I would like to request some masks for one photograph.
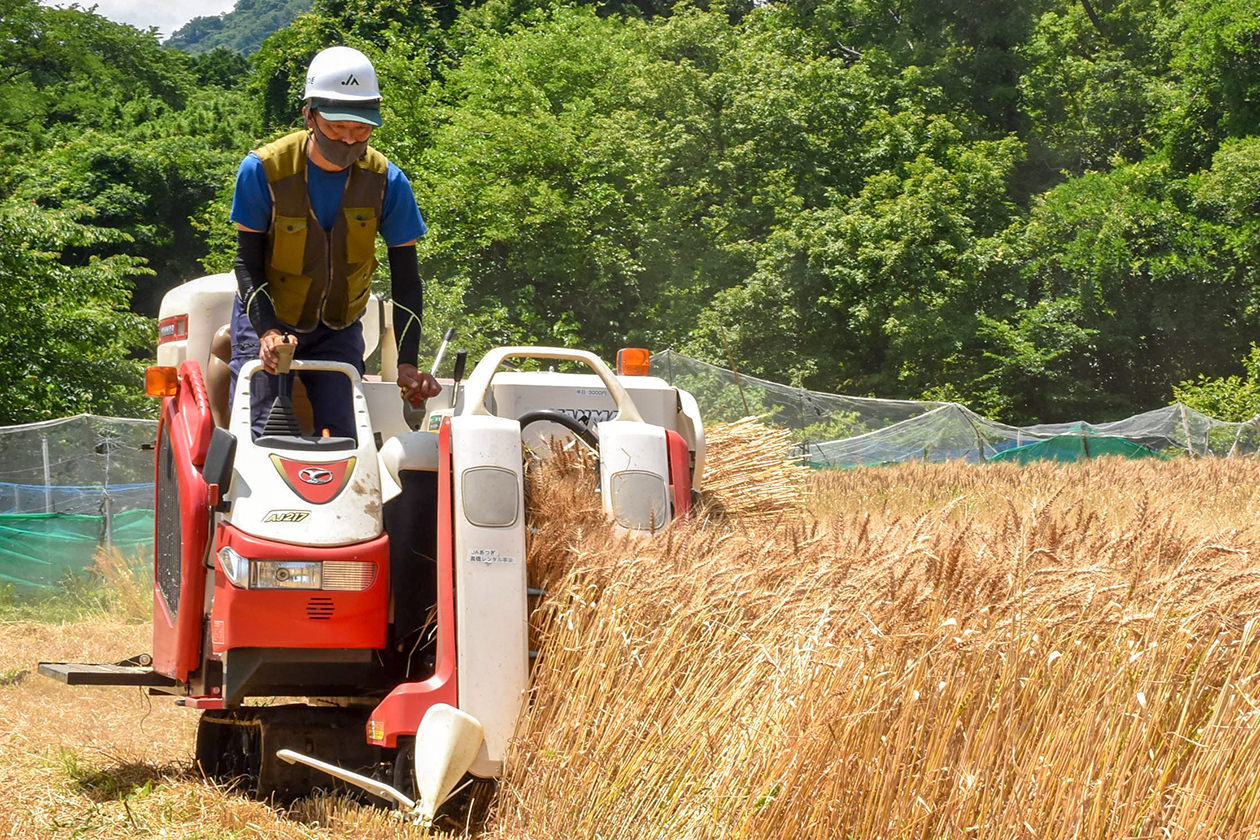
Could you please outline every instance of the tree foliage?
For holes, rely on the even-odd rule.
[[[535,4],[508,17],[492,2],[467,15],[453,66],[414,89],[400,134],[425,138],[418,155],[407,154],[436,227],[424,249],[426,273],[449,284],[451,304],[484,316],[492,340],[572,340],[610,350],[613,340],[674,345],[720,364],[817,388],[903,397],[947,391],[1009,420],[1119,416],[1168,399],[1173,384],[1197,372],[1231,370],[1257,325],[1254,209],[1221,186],[1249,171],[1252,11],[1243,4],[1136,2],[1104,8],[1065,2],[876,5],[820,1],[763,5],[744,14],[680,5],[652,18],[606,16],[597,6]]]
[[[506,341],[578,344],[609,354],[626,343],[673,346],[729,368],[817,389],[899,397],[946,394],[1008,420],[1112,419],[1180,396],[1238,414],[1251,386],[1244,363],[1260,324],[1260,11],[1247,0],[972,0],[767,0],[317,0],[286,25],[265,15],[301,4],[242,0],[229,20],[267,37],[248,60],[225,47],[191,56],[81,9],[45,9],[31,0],[0,0],[0,160],[8,272],[48,271],[88,295],[100,318],[123,303],[150,314],[164,290],[206,268],[230,267],[232,234],[226,218],[234,169],[247,149],[298,125],[305,67],[320,48],[344,42],[369,54],[381,77],[386,121],[373,141],[409,174],[432,232],[421,244],[428,335],[455,324],[473,351]],[[18,233],[24,225],[67,232],[49,240]],[[116,277],[108,295],[81,277]]]
[[[241,68],[220,56],[197,59],[158,46],[154,34],[113,23],[81,9],[46,9],[31,1],[5,0],[0,27],[10,46],[0,61],[0,157],[5,164],[0,182],[0,382],[7,396],[3,422],[40,419],[85,411],[129,415],[152,410],[140,389],[143,360],[152,353],[152,316],[164,291],[199,272],[198,258],[206,249],[205,235],[193,228],[190,217],[220,191],[249,139],[249,108],[241,95],[225,87],[239,85]]]
[[[1242,360],[1244,374],[1221,377],[1209,377],[1202,374],[1192,380],[1183,381],[1174,387],[1173,394],[1175,399],[1207,415],[1231,422],[1245,422],[1260,416],[1260,347],[1253,343],[1248,354]]]
[[[53,9],[40,7],[32,0],[0,0],[0,41],[6,46],[0,52],[0,163],[6,172],[14,160],[76,136],[85,128],[116,130],[144,121],[155,109],[183,107],[194,87],[187,57],[161,48],[154,37],[75,8]],[[123,105],[145,102],[148,108],[127,110]]]
[[[131,256],[90,257],[82,265],[68,266],[57,255],[65,249],[91,250],[94,246],[108,243],[116,234],[66,212],[51,213],[11,206],[0,208],[0,378],[6,397],[0,405],[0,424],[10,424],[87,412],[118,416],[138,416],[153,410],[141,387],[144,363],[132,351],[147,344],[152,333],[148,321],[127,311],[130,278],[144,270],[141,260]]]

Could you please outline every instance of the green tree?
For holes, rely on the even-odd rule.
[[[626,334],[620,318],[636,306],[639,268],[633,249],[641,234],[642,191],[653,189],[652,179],[644,177],[652,151],[641,120],[630,107],[636,90],[625,82],[643,76],[633,30],[584,10],[559,10],[551,22],[504,36],[489,32],[471,46],[461,65],[446,78],[432,115],[418,115],[421,121],[433,120],[432,141],[412,171],[418,195],[433,228],[421,248],[425,274],[441,278],[449,291],[459,290],[461,299],[448,299],[452,308],[491,313],[496,324],[485,323],[488,340],[575,342]],[[402,130],[409,130],[409,116],[398,114]]]
[[[247,80],[250,70],[249,61],[237,52],[224,47],[218,47],[194,56],[189,64],[199,87],[215,86],[225,89],[236,88]]]
[[[1151,36],[1153,14],[1132,15],[1134,4],[1121,7],[1103,17],[1087,12],[1085,5],[1075,3],[1043,14],[1020,51],[1026,65],[1019,81],[1021,104],[1028,121],[1027,134],[1037,170],[1030,173],[1039,189],[1060,178],[1060,169],[1074,175],[1110,169],[1114,158],[1134,162],[1147,154],[1155,140],[1152,116],[1158,113],[1169,51],[1161,39]]]
[[[660,346],[682,342],[714,295],[748,275],[756,265],[756,249],[778,225],[806,208],[826,205],[837,187],[851,188],[862,182],[851,152],[870,116],[870,77],[838,60],[814,54],[800,34],[777,23],[777,10],[765,9],[734,23],[722,12],[681,9],[653,23],[599,17],[591,8],[558,7],[505,32],[484,28],[469,42],[460,64],[432,88],[412,121],[400,114],[403,132],[432,137],[414,169],[422,201],[435,226],[423,252],[426,271],[466,291],[459,306],[470,310],[501,305],[519,334],[538,340],[560,336],[603,349],[626,340]]]
[[[108,240],[93,240],[64,249],[61,256],[71,264],[82,264],[94,256],[124,254],[143,259],[149,270],[133,278],[135,292],[132,308],[154,317],[163,294],[175,285],[199,275],[199,260],[205,249],[201,234],[192,226],[191,214],[215,197],[224,181],[231,178],[242,153],[210,150],[201,145],[191,146],[187,137],[160,138],[139,143],[127,143],[86,131],[78,140],[59,146],[40,156],[35,165],[25,168],[29,175],[15,190],[14,198],[50,208],[90,208],[95,225],[116,230],[124,235]]]
[[[64,211],[41,211],[23,203],[0,205],[0,387],[6,396],[0,409],[0,423],[8,424],[60,417],[82,412],[121,416],[141,416],[154,410],[143,390],[143,362],[139,354],[153,342],[152,322],[127,311],[132,276],[145,271],[140,260],[130,256],[92,257],[80,266],[67,266],[57,256],[67,248],[89,250],[110,243],[118,234]]]
[[[1170,85],[1169,96],[1171,102],[1164,119],[1166,142],[1174,165],[1189,172],[1207,165],[1221,142],[1228,137],[1244,137],[1255,133],[1260,122],[1260,8],[1248,0],[1184,0],[1178,6],[1173,25],[1178,34],[1170,66],[1177,84]]]
[[[1151,161],[1070,180],[1040,198],[1026,221],[1017,222],[992,243],[990,268],[1008,288],[1007,314],[990,309],[982,334],[989,368],[976,376],[977,386],[1004,396],[1014,408],[1013,419],[1059,420],[1083,416],[1114,418],[1165,402],[1171,386],[1197,372],[1227,371],[1257,332],[1260,310],[1253,268],[1238,251],[1228,226],[1195,213],[1194,184],[1178,178],[1166,165]]]
[[[243,153],[251,144],[251,129],[242,95],[210,86],[179,111],[140,98],[117,106],[132,116],[121,124],[135,127],[111,133],[86,128],[72,139],[28,157],[10,171],[13,198],[45,208],[91,213],[94,226],[119,230],[120,236],[91,243],[91,248],[69,247],[61,257],[70,264],[82,264],[91,256],[125,254],[145,259],[150,271],[134,276],[134,310],[154,316],[164,291],[201,273],[199,262],[207,249],[204,232],[195,227],[192,220],[231,180]],[[140,118],[140,111],[149,110],[148,118]]]
[[[186,55],[160,48],[153,33],[140,31],[76,8],[60,9],[39,7],[33,0],[0,0],[0,41],[6,45],[0,52],[0,166],[5,172],[19,158],[78,135],[85,128],[122,131],[161,108],[183,108],[193,84]],[[128,110],[125,103],[147,102],[147,108]]]
[[[48,9],[18,0],[7,0],[0,16],[0,33],[13,48],[0,56],[0,159],[5,163],[0,202],[0,383],[7,395],[4,423],[40,419],[84,411],[130,415],[153,410],[141,391],[143,360],[152,350],[152,323],[129,309],[152,313],[165,290],[200,273],[197,261],[206,248],[204,235],[188,222],[228,180],[252,132],[247,104],[240,94],[224,87],[239,82],[241,66],[219,55],[197,60],[157,45],[155,33],[115,24],[82,9]]]
[[[1242,360],[1244,374],[1219,377],[1210,377],[1202,374],[1192,380],[1182,381],[1173,387],[1173,401],[1184,404],[1212,417],[1231,422],[1245,422],[1260,415],[1260,347],[1252,343],[1250,351]]]
[[[801,214],[770,237],[755,272],[742,284],[719,293],[701,317],[688,349],[719,360],[723,352],[744,360],[747,372],[768,378],[787,378],[815,389],[914,397],[937,382],[942,367],[970,354],[977,325],[977,305],[987,293],[971,257],[977,241],[1004,228],[1012,210],[1001,198],[1022,149],[1014,139],[963,144],[949,123],[936,119],[925,131],[936,139],[917,156],[891,170],[872,175],[853,199]]]

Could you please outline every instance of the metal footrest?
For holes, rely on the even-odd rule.
[[[141,655],[116,664],[44,662],[38,663],[38,673],[69,685],[134,686],[169,687],[177,684],[172,678],[154,672],[151,666],[151,658],[146,655]]]

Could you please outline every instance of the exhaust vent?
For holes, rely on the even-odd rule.
[[[310,620],[329,620],[333,616],[334,608],[333,599],[329,597],[322,597],[316,596],[309,599],[307,606],[307,615]]]

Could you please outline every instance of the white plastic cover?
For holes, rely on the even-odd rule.
[[[599,425],[601,491],[604,509],[610,513],[621,529],[633,532],[652,532],[662,529],[670,521],[672,510],[668,496],[669,463],[665,429],[647,423],[628,421],[608,421]]]
[[[482,415],[451,418],[452,467],[454,474],[454,545],[459,707],[482,723],[486,743],[470,771],[485,778],[498,775],[519,713],[528,678],[528,619],[524,519],[520,514],[523,497],[523,466],[519,424],[514,420]],[[486,493],[512,497],[486,499]]]

